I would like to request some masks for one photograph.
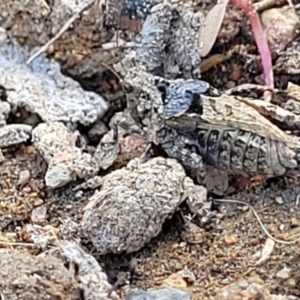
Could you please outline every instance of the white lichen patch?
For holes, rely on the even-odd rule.
[[[27,141],[30,139],[32,128],[32,126],[24,124],[11,124],[0,127],[0,148],[4,148],[16,145]]]
[[[95,93],[84,91],[77,82],[61,74],[59,64],[42,56],[35,59],[30,65],[26,65],[26,60],[29,58],[30,54],[26,47],[21,47],[14,42],[3,41],[0,45],[0,84],[4,86],[7,90],[7,100],[14,110],[18,107],[24,107],[29,111],[38,115],[44,122],[59,121],[87,126],[103,116],[108,109],[108,105],[103,98]]]

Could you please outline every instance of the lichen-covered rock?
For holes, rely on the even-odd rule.
[[[77,177],[86,179],[92,177],[97,173],[99,168],[97,163],[91,155],[87,153],[83,153],[81,149],[76,146],[76,142],[78,137],[78,133],[73,132],[62,123],[58,122],[52,122],[48,123],[41,123],[33,130],[32,134],[33,142],[48,165],[47,172],[45,178],[46,185],[52,188],[57,188],[62,186],[77,178]]]
[[[21,47],[15,42],[10,42],[6,40],[0,43],[0,85],[4,86],[7,90],[7,102],[15,109],[18,107],[24,107],[29,111],[38,115],[44,122],[61,121],[74,124],[81,124],[85,126],[89,125],[103,116],[109,106],[102,97],[92,92],[83,91],[79,84],[73,80],[61,74],[59,64],[42,56],[35,59],[30,65],[26,65],[26,60],[29,58],[30,54],[26,47]]]
[[[206,199],[206,190],[204,187],[195,185],[191,179],[187,177],[183,168],[176,160],[157,157],[143,163],[139,158],[130,161],[127,167],[114,171],[104,177],[102,187],[99,191],[97,190],[84,210],[84,214],[80,226],[80,234],[85,238],[91,241],[99,253],[103,254],[108,253],[119,253],[124,251],[130,253],[138,250],[160,233],[163,224],[166,219],[173,214],[177,207],[186,199],[188,204],[193,207],[197,206],[197,212]]]
[[[81,288],[83,292],[83,300],[105,300],[109,299],[114,300],[118,300],[120,299],[112,289],[112,287],[108,280],[107,276],[93,256],[83,251],[76,243],[63,241],[65,242],[58,242],[57,247],[49,251],[46,255],[53,256],[53,255],[61,259],[63,263],[68,264],[73,263],[76,267],[76,273],[75,278]]]
[[[1,102],[0,100],[0,163],[4,161],[5,159],[1,150],[1,148],[5,148],[16,145],[21,144],[29,140],[31,136],[32,126],[24,124],[10,124],[6,125],[6,120],[8,116],[10,109],[9,104],[6,102]]]
[[[80,288],[73,275],[63,264],[59,259],[51,256],[32,256],[26,253],[10,250],[1,249],[0,254],[0,288],[2,299],[19,300],[38,300],[42,299],[53,300],[61,299],[68,300],[80,300]]]
[[[84,252],[76,243],[66,242],[55,242],[55,246],[37,256],[33,256],[27,253],[10,250],[1,249],[0,254],[0,286],[1,296],[6,299],[15,300],[90,300],[105,300],[109,299],[116,300],[120,300],[109,283],[106,275],[101,268],[94,257]]]
[[[0,148],[10,147],[15,145],[20,144],[29,140],[31,135],[32,127],[32,126],[24,124],[10,124],[2,127],[0,125]]]

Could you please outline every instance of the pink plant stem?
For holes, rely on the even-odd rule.
[[[252,4],[251,0],[231,0],[232,3],[245,12],[250,22],[255,41],[257,45],[259,53],[260,53],[263,70],[265,83],[269,88],[274,88],[274,80],[272,66],[272,61],[271,54],[265,33],[259,15]]]

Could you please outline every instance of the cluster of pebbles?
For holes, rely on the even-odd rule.
[[[78,244],[83,240],[92,244],[98,255],[110,254],[131,253],[139,250],[160,233],[164,222],[171,217],[185,200],[192,213],[202,215],[207,203],[207,191],[205,187],[196,184],[187,176],[183,167],[174,159],[159,157],[147,159],[140,157],[146,149],[146,142],[136,137],[126,135],[124,129],[118,128],[118,136],[115,135],[115,127],[119,120],[126,118],[130,123],[130,116],[125,112],[117,113],[108,125],[102,121],[110,107],[110,103],[103,97],[96,93],[84,90],[77,82],[61,73],[59,64],[43,55],[36,58],[29,64],[25,63],[34,51],[20,45],[8,36],[4,28],[1,27],[0,46],[0,151],[24,143],[32,143],[47,164],[47,168],[44,179],[46,187],[55,190],[76,182],[74,189],[80,196],[84,195],[86,189],[95,189],[94,193],[82,209],[83,213],[82,219],[69,228],[67,223],[61,227],[61,240],[50,247],[44,246],[46,250],[37,256],[33,256],[21,251],[6,249],[1,250],[0,287],[1,296],[6,299],[120,299],[104,271],[93,256],[85,252]],[[160,300],[191,299],[188,292],[168,287],[161,289],[129,291],[126,300]],[[237,287],[221,290],[216,299],[240,299],[236,295],[246,293],[266,299],[287,299],[273,297],[257,284],[242,282]],[[54,35],[65,22],[66,16],[60,12],[60,5],[65,5],[68,16],[78,12],[82,7],[77,7],[77,1],[53,1],[57,4],[51,14],[59,21],[51,30]],[[31,13],[36,18],[49,14],[47,2],[34,1],[23,1],[20,7],[11,6],[11,10],[21,9],[27,12],[32,5],[39,8]],[[135,50],[129,49],[124,60],[115,66],[120,75],[131,65]],[[184,52],[182,47],[192,35],[179,35],[176,29],[173,33],[174,48]],[[194,57],[196,61],[185,61],[186,57],[178,52],[178,57],[184,58],[180,67],[199,64],[199,56],[196,49],[192,47],[187,57]],[[170,78],[178,71],[173,64],[174,56],[164,71]],[[149,13],[149,6],[156,1],[145,1],[148,5],[141,9],[142,18],[147,18],[142,12]],[[146,19],[142,34],[147,35],[151,22]],[[138,53],[140,64],[147,55],[142,48]],[[76,242],[68,240],[75,227]],[[5,23],[9,15],[0,15],[1,24]],[[0,153],[0,162],[6,160],[6,156]],[[154,43],[150,32],[149,40],[145,42]],[[159,66],[153,61],[153,69]],[[124,11],[132,9],[129,4]],[[111,166],[118,170],[110,170]]]

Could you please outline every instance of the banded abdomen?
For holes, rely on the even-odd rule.
[[[171,148],[175,146],[186,151],[200,155],[203,159],[205,163],[213,166],[219,169],[226,170],[233,174],[248,176],[262,175],[271,176],[277,176],[285,174],[288,169],[295,169],[298,165],[295,159],[295,152],[288,147],[283,143],[272,140],[254,133],[235,128],[206,124],[197,124],[197,128],[186,128],[182,129],[169,127],[167,126],[158,133],[159,142],[167,154],[172,153]]]

